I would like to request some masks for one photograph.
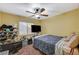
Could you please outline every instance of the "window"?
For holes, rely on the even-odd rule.
[[[32,34],[31,29],[31,25],[33,25],[33,23],[20,22],[19,23],[19,34],[22,35]]]
[[[35,25],[32,23],[27,23],[27,32],[28,34],[32,34],[31,29],[31,25]]]

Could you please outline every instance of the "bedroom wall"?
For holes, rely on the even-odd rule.
[[[6,13],[1,12],[1,24],[14,24],[12,25],[18,24],[19,18],[18,16]]]
[[[11,24],[19,26],[18,25],[19,21],[23,21],[32,23],[37,24],[41,25],[40,24],[40,21],[38,20],[32,19],[26,18],[28,17],[18,16],[13,14],[2,12],[0,12],[0,25],[5,24]]]
[[[59,35],[68,35],[73,32],[79,32],[79,8],[77,9],[76,9],[72,11],[65,13],[63,13],[63,14],[52,17],[50,17],[46,19],[41,21],[42,30],[42,34],[50,34],[54,35],[52,34]]]
[[[1,24],[1,12],[0,14],[0,26]]]

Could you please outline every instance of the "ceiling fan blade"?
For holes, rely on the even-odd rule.
[[[36,14],[30,11],[25,11],[29,13]]]
[[[47,17],[49,15],[45,14],[41,14],[41,16],[46,16]]]
[[[42,12],[46,10],[43,8],[42,8],[40,12],[42,13]]]
[[[35,14],[39,12],[40,8],[36,8],[34,9],[35,13]]]
[[[31,17],[36,16],[34,15],[30,15],[32,16],[28,16]]]
[[[37,17],[37,19],[40,19],[40,17]]]

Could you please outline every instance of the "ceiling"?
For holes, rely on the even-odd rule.
[[[79,3],[0,3],[0,11],[10,13],[17,15],[29,17],[33,14],[31,14],[24,11],[32,11],[33,13],[33,9],[37,7],[44,8],[47,10],[49,16],[48,17],[55,16],[55,15],[59,15],[59,14],[67,12],[77,8],[79,8]],[[41,20],[47,18],[47,17],[41,17]],[[37,17],[32,17],[35,18]]]

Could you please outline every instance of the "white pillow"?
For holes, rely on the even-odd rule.
[[[77,47],[78,43],[79,45],[79,36],[78,35],[74,35],[76,36],[73,36],[67,44],[70,48],[74,48]]]
[[[73,36],[77,35],[74,31],[72,34],[65,38],[65,41],[70,41],[71,40]]]

